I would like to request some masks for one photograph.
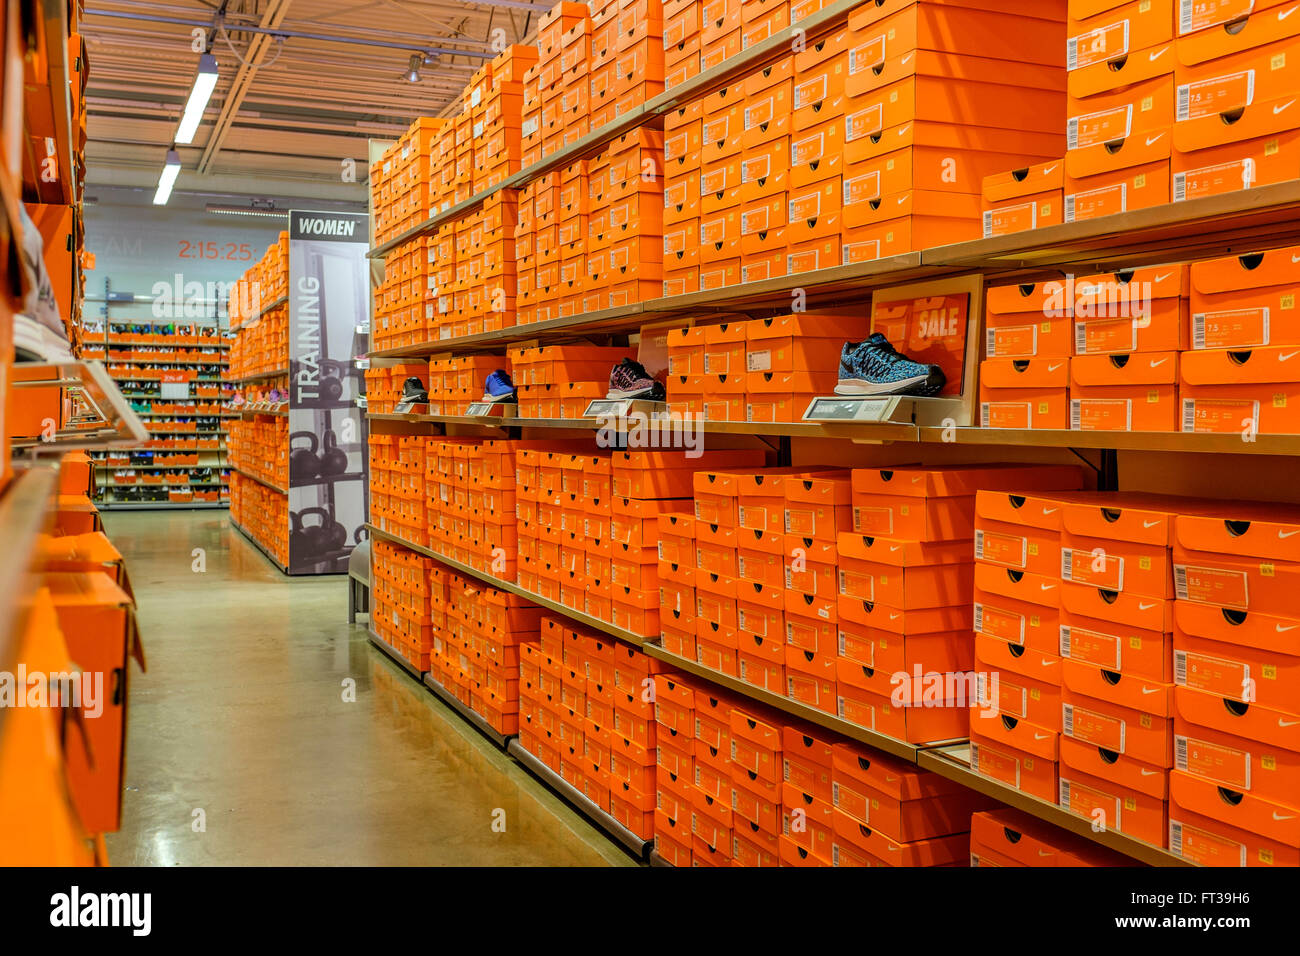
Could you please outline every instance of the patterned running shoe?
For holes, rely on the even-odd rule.
[[[845,396],[870,396],[903,395],[936,396],[946,384],[946,378],[939,366],[917,363],[898,352],[882,333],[878,332],[862,343],[846,343],[843,348],[839,370],[839,381],[834,393]]]
[[[516,389],[508,373],[499,369],[490,374],[485,381],[484,402],[508,403],[517,402]]]
[[[615,400],[638,399],[653,401],[663,401],[667,395],[663,384],[652,378],[641,364],[629,358],[625,358],[611,370],[607,399]]]

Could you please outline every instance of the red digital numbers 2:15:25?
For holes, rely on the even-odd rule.
[[[239,261],[251,261],[253,257],[251,245],[247,243],[220,243],[216,241],[197,241],[179,240],[179,257],[183,259],[197,259]]]

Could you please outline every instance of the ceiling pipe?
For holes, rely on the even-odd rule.
[[[474,57],[483,60],[493,59],[496,53],[437,46],[425,46],[309,32],[283,28],[268,28],[252,25],[237,25],[226,23],[225,27],[230,32],[242,32],[268,35],[274,37],[304,39],[381,48],[456,56]],[[153,14],[106,10],[97,8],[85,8],[82,15],[168,24],[212,29],[212,21],[181,17],[172,17]]]

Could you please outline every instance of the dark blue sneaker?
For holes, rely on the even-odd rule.
[[[839,370],[839,381],[834,393],[845,396],[868,396],[901,395],[934,396],[943,390],[947,378],[938,366],[914,362],[896,350],[882,333],[878,332],[862,343],[846,343],[843,348]]]
[[[516,389],[509,374],[503,370],[496,370],[486,378],[483,402],[508,403],[517,401]]]

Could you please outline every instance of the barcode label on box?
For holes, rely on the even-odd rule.
[[[1179,172],[1175,174],[1173,186],[1173,202],[1180,202],[1185,201],[1186,197],[1186,189],[1187,177],[1186,173]]]
[[[976,632],[982,632],[984,620],[984,605],[976,603],[974,607],[973,630]]]
[[[1184,399],[1181,430],[1185,432],[1195,432],[1195,414],[1196,404],[1194,399]],[[1184,572],[1183,583],[1185,588],[1185,570]]]
[[[1179,31],[1180,35],[1190,32],[1193,28],[1193,11],[1196,0],[1180,0],[1179,9]]]
[[[1066,702],[1063,706],[1063,732],[1065,736],[1073,737],[1074,731],[1074,707]]]
[[[1081,430],[1082,426],[1082,401],[1078,399],[1072,399],[1070,403],[1070,430]]]
[[[1183,686],[1186,686],[1188,672],[1186,651],[1175,650],[1174,654],[1175,678],[1175,684]]]
[[[1064,200],[1064,218],[1067,223],[1075,221],[1076,209],[1076,196],[1072,194],[1066,196]]]
[[[1174,820],[1170,820],[1170,852],[1174,855],[1183,857],[1184,841],[1183,824]],[[1185,0],[1185,6],[1189,4]]]
[[[1064,658],[1068,658],[1071,656],[1072,636],[1071,628],[1068,626],[1060,626],[1060,640],[1059,644],[1060,650],[1060,655]]]
[[[1184,736],[1175,736],[1175,768],[1182,771],[1188,771],[1188,738]]]
[[[993,225],[993,213],[990,209],[983,212],[983,237],[987,239],[992,237]]]
[[[1177,92],[1177,119],[1181,121],[1189,120],[1190,116],[1191,87],[1187,84],[1183,84],[1178,87]]]

